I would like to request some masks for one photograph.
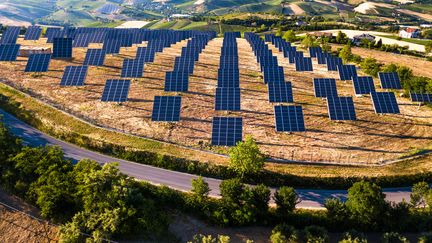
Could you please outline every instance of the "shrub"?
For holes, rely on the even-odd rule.
[[[341,200],[336,198],[331,198],[333,199],[327,199],[324,204],[324,205],[327,210],[326,215],[327,213],[327,216],[335,226],[341,224],[348,224],[349,222],[349,214],[346,205]]]
[[[396,232],[387,232],[389,233],[384,233],[382,239],[382,243],[409,243],[409,241],[403,236]]]
[[[236,146],[231,148],[229,153],[230,155],[230,166],[242,179],[247,175],[254,175],[261,171],[262,171],[266,157],[259,149],[259,148],[255,141],[251,136],[247,136],[244,142],[238,142]]]
[[[292,243],[299,242],[299,232],[292,226],[284,224],[279,224],[273,229],[271,233],[270,240],[273,243]]]
[[[432,232],[427,233],[422,234],[422,235],[423,236],[419,237],[418,243],[432,243]]]
[[[376,59],[372,58],[365,58],[360,64],[361,69],[363,69],[365,73],[366,73],[372,76],[377,77],[379,70],[380,72],[381,66]]]
[[[324,243],[329,241],[329,238],[327,230],[325,228],[317,226],[309,226],[304,229],[304,233],[305,241],[308,243]]]
[[[340,243],[366,243],[368,242],[364,234],[358,232],[354,230],[350,230],[352,231],[345,232],[343,235],[343,238],[338,242]]]
[[[205,236],[200,234],[194,236],[192,241],[188,241],[188,243],[230,243],[230,236],[218,235],[216,239],[215,237],[214,239],[212,235]]]
[[[276,212],[283,217],[285,217],[294,211],[295,208],[297,204],[301,201],[298,195],[292,187],[285,187],[285,186],[280,188],[275,192],[274,197],[275,202],[277,206]]]
[[[193,197],[198,203],[202,203],[206,200],[208,196],[210,191],[209,185],[200,175],[198,178],[194,179],[192,179],[192,190],[191,190],[194,196]]]

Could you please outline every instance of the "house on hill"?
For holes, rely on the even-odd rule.
[[[355,45],[359,45],[361,44],[363,40],[368,40],[370,42],[374,41],[376,37],[370,34],[364,33],[363,34],[354,36],[353,38],[353,42]]]
[[[416,28],[413,28],[409,27],[404,29],[399,32],[399,36],[402,38],[419,38],[420,36],[420,30]]]

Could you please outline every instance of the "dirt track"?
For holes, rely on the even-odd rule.
[[[27,58],[20,58],[18,63],[0,63],[0,75],[9,81],[11,85],[20,86],[54,104],[95,123],[139,135],[205,149],[220,149],[210,147],[212,117],[230,115],[244,117],[244,135],[252,135],[259,142],[262,149],[274,158],[316,161],[343,161],[367,163],[396,158],[416,148],[424,148],[432,144],[432,111],[424,107],[419,108],[406,99],[398,98],[402,115],[389,115],[381,116],[375,114],[369,97],[354,97],[358,121],[350,122],[335,122],[328,119],[326,101],[313,97],[312,77],[337,77],[336,72],[327,72],[325,66],[314,64],[314,73],[301,73],[295,71],[293,66],[278,53],[279,63],[285,67],[286,80],[293,82],[295,102],[303,106],[307,132],[291,134],[275,132],[273,110],[273,104],[268,103],[267,88],[263,83],[256,60],[248,43],[243,39],[238,39],[239,49],[241,82],[241,112],[215,112],[214,107],[214,97],[217,80],[217,73],[222,39],[214,39],[203,52],[190,79],[190,92],[182,94],[181,122],[173,124],[151,122],[151,115],[154,95],[167,95],[163,90],[165,72],[172,70],[175,57],[180,55],[181,48],[186,42],[179,43],[165,50],[163,54],[158,54],[154,63],[145,65],[144,78],[133,79],[128,102],[121,105],[99,102],[106,79],[119,78],[123,58],[131,58],[135,55],[136,47],[123,49],[120,55],[107,57],[106,66],[101,68],[91,67],[84,87],[71,87],[61,88],[59,84],[65,66],[72,64],[61,60],[52,60],[49,72],[38,77],[23,73]],[[353,96],[353,88],[351,83],[338,81],[339,94]],[[74,59],[72,65],[80,65],[84,59],[85,49],[79,48],[74,50]],[[33,42],[19,41],[23,43],[35,45]],[[37,45],[45,45],[42,40]]]

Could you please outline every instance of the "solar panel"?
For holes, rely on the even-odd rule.
[[[37,26],[32,26],[28,27],[24,37],[24,40],[39,40],[42,31],[41,27]]]
[[[15,26],[9,26],[4,32],[1,39],[0,44],[16,44],[19,34],[21,27]]]
[[[296,71],[313,71],[313,67],[311,58],[303,57],[296,57],[295,60]]]
[[[214,117],[212,125],[212,145],[219,146],[235,146],[238,142],[242,140],[242,117]]]
[[[310,57],[316,58],[317,56],[317,54],[322,53],[322,48],[320,47],[310,47],[309,49]]]
[[[327,67],[328,71],[338,71],[338,67],[342,65],[342,59],[338,57],[336,57],[329,55],[326,59]]]
[[[411,100],[414,102],[431,103],[432,103],[432,94],[426,93],[411,93],[410,96],[411,96]]]
[[[0,61],[16,61],[16,59],[18,55],[20,47],[20,45],[18,44],[0,44]]]
[[[357,95],[370,94],[371,92],[375,92],[375,88],[373,78],[369,76],[364,76],[360,77],[354,77],[353,79],[353,83],[356,96]]]
[[[60,86],[83,86],[87,75],[88,70],[88,66],[67,66],[63,75]]]
[[[231,68],[229,69],[219,69],[218,74],[218,87],[233,87],[231,88],[239,87],[239,82],[240,78],[239,71],[238,69]]]
[[[107,80],[105,86],[102,96],[102,101],[107,102],[123,102],[127,101],[129,89],[131,82],[130,80],[119,80],[115,79],[117,80]]]
[[[154,102],[152,117],[152,121],[160,121],[173,122],[180,121],[181,100],[181,96],[156,96]]]
[[[103,44],[103,48],[101,49],[105,50],[106,54],[117,54],[120,52],[122,41],[121,43],[121,39],[117,38],[106,38]]]
[[[314,78],[314,82],[313,82],[315,93],[315,97],[319,97],[324,98],[331,96],[336,96],[338,95],[337,92],[336,80],[332,78]]]
[[[386,114],[384,113],[392,114],[396,114],[400,113],[400,112],[395,95],[393,92],[373,92],[371,94],[374,108],[376,113],[381,114]]]
[[[51,58],[51,54],[31,54],[29,57],[25,70],[25,72],[47,72],[48,70]]]
[[[357,76],[357,71],[355,65],[339,65],[338,68],[339,75],[340,79],[341,80],[345,81],[346,80],[351,80],[355,77]]]
[[[328,96],[327,99],[328,108],[329,116],[331,120],[356,120],[356,117],[354,105],[352,97],[344,97]]]
[[[270,82],[272,83],[268,83],[268,87],[269,101],[273,103],[276,102],[287,102],[291,103],[294,102],[293,99],[292,86],[291,82]]]
[[[72,49],[73,39],[71,38],[54,38],[53,43],[53,53],[52,57],[55,58],[72,58]]]
[[[324,52],[320,52],[322,53],[317,53],[316,55],[318,64],[327,64],[327,59],[330,55],[331,57],[331,54]]]
[[[217,88],[216,89],[216,95],[215,110],[222,110],[239,111],[240,109],[240,88],[233,88],[219,87]]]
[[[144,66],[144,62],[142,60],[134,59],[124,59],[123,64],[121,75],[122,78],[139,78],[143,77]]]
[[[393,72],[385,73],[382,72],[378,73],[381,84],[381,87],[384,89],[402,89],[401,83],[397,72]]]
[[[285,78],[284,71],[283,67],[277,66],[267,66],[263,68],[264,78],[264,83],[279,82],[285,82]]]
[[[189,74],[186,72],[178,72],[172,71],[174,72],[167,72],[165,78],[165,86],[164,91],[170,92],[187,92],[188,90]]]
[[[91,36],[94,34],[92,33],[78,33],[74,39],[73,43],[73,47],[88,47],[90,43],[91,39]]]
[[[101,49],[88,49],[86,55],[83,65],[92,66],[102,66],[104,65],[105,57],[105,51]]]
[[[296,132],[305,131],[305,126],[302,108],[301,106],[276,106],[274,107],[275,113],[276,131],[281,132]]]

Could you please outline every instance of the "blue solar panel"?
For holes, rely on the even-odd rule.
[[[121,74],[122,79],[123,78],[139,78],[143,77],[144,67],[144,63],[142,60],[132,59],[124,59],[123,66]]]
[[[20,31],[21,27],[15,26],[9,26],[3,34],[1,39],[0,44],[16,44]]]
[[[142,60],[147,63],[150,62],[154,62],[155,53],[156,52],[151,49],[146,47],[138,47],[136,55],[136,59]]]
[[[233,88],[219,87],[217,88],[216,89],[216,95],[215,110],[222,110],[239,111],[240,109],[240,88]]]
[[[285,82],[285,78],[284,71],[283,67],[277,66],[267,66],[263,68],[264,78],[264,83],[279,82]]]
[[[73,39],[71,38],[54,38],[53,43],[53,53],[52,57],[55,58],[72,58],[72,51]]]
[[[269,101],[273,103],[274,102],[294,102],[293,99],[292,86],[291,82],[270,82],[269,84],[268,82],[268,87]]]
[[[319,53],[322,53],[322,51],[321,47],[310,47],[309,49],[310,57],[316,58]]]
[[[341,80],[345,81],[346,80],[351,80],[355,77],[357,76],[357,71],[355,65],[339,65],[338,68],[339,75],[340,79]]]
[[[25,70],[25,72],[47,72],[48,70],[51,58],[51,54],[31,54],[29,57]]]
[[[390,114],[396,114],[400,113],[400,112],[395,95],[393,92],[373,92],[371,94],[374,107],[376,113],[381,114],[389,113]]]
[[[177,72],[173,71],[175,72],[167,72],[165,78],[165,86],[164,90],[168,92],[188,92],[189,74],[185,72]]]
[[[32,26],[28,27],[24,37],[24,40],[39,40],[39,39],[41,35],[42,31],[41,27],[37,26]]]
[[[329,116],[331,120],[356,120],[356,117],[354,105],[352,97],[344,97],[328,96],[327,99],[328,108]]]
[[[275,112],[276,130],[276,131],[281,132],[296,132],[305,131],[305,126],[303,113],[302,108],[301,106],[275,106],[274,108]]]
[[[332,55],[330,54],[325,52],[323,53],[322,51],[321,53],[317,53],[317,56],[316,54],[318,64],[327,64],[327,58]]]
[[[384,89],[402,89],[401,83],[398,75],[396,72],[392,72],[386,73],[380,72],[379,75],[381,86]]]
[[[101,49],[105,50],[106,54],[117,54],[120,52],[121,44],[122,44],[121,39],[115,38],[106,38],[103,44],[103,48]]]
[[[0,44],[0,61],[16,61],[17,57],[19,52],[20,46],[19,44]]]
[[[353,83],[356,96],[357,95],[370,94],[371,92],[375,92],[375,88],[373,78],[369,76],[364,76],[360,77],[354,77],[353,79]]]
[[[235,146],[238,142],[242,140],[242,117],[214,117],[212,125],[212,145],[219,146]]]
[[[180,120],[181,101],[181,97],[179,96],[156,96],[154,102],[152,117],[152,121],[157,121],[176,122]]]
[[[102,66],[104,65],[105,57],[105,51],[101,49],[88,49],[86,55],[83,65],[94,66]]]
[[[63,75],[60,86],[83,86],[87,75],[88,70],[88,66],[67,66]]]
[[[93,33],[78,33],[74,39],[73,43],[73,47],[88,47],[91,41],[91,36],[92,38]]]
[[[47,43],[53,43],[54,38],[63,38],[65,35],[64,31],[60,28],[54,27],[51,27],[47,28],[45,35],[47,38]]]
[[[311,58],[300,57],[296,57],[295,60],[296,71],[313,71],[313,67]]]
[[[130,80],[107,80],[104,89],[101,100],[105,102],[126,102],[128,97],[128,94],[131,82]]]
[[[336,80],[332,78],[314,78],[314,83],[313,81],[315,93],[315,97],[319,97],[324,98],[331,96],[337,96],[337,91]]]
[[[239,87],[239,70],[237,69],[219,69],[218,74],[218,87],[230,87],[234,88],[235,87]]]
[[[338,57],[335,57],[330,55],[326,59],[327,67],[328,71],[338,71],[339,68],[338,67],[342,65],[342,59]]]
[[[410,96],[411,96],[411,100],[414,102],[431,103],[432,103],[432,94],[426,93],[411,93]]]

